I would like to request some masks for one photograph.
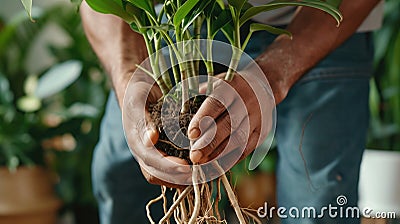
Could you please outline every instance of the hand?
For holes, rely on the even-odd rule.
[[[233,165],[248,155],[258,146],[263,142],[272,127],[273,111],[275,107],[275,102],[272,92],[264,75],[256,66],[250,66],[245,71],[235,74],[233,81],[227,82],[221,79],[214,83],[214,91],[204,102],[192,120],[189,126],[189,138],[195,140],[190,155],[191,160],[195,163],[205,163],[214,159],[222,153],[231,161],[227,164]],[[226,74],[222,74],[217,77],[223,78]]]
[[[164,185],[168,187],[178,188],[182,187],[181,185],[190,183],[191,171],[186,161],[176,157],[169,156],[154,147],[154,144],[157,142],[159,134],[151,121],[149,112],[147,108],[150,103],[155,103],[162,95],[160,90],[153,80],[145,74],[136,71],[126,90],[122,108],[124,129],[128,144],[133,154],[140,165],[143,173],[148,182],[159,185]]]

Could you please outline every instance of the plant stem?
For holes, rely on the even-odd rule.
[[[189,112],[190,108],[189,107],[189,103],[185,103],[189,101],[189,92],[187,74],[187,69],[186,65],[188,65],[184,62],[179,64],[180,65],[181,77],[181,87],[182,95],[181,110],[181,114]]]
[[[173,50],[171,46],[169,44],[168,47],[169,53],[172,69],[174,77],[175,85],[177,85],[180,81],[180,76],[177,65],[174,55],[175,55]]]
[[[236,71],[240,61],[240,56],[241,58],[242,53],[239,48],[232,46],[232,52],[233,50],[232,58],[230,62],[229,68],[226,74],[225,79],[225,80],[230,81],[234,78],[234,75]]]
[[[234,74],[239,64],[240,58],[242,54],[241,48],[240,31],[240,23],[239,16],[238,16],[240,12],[236,12],[236,10],[231,6],[230,5],[231,13],[233,18],[234,26],[234,42],[232,46],[232,58],[230,63],[229,68],[225,77],[225,80],[230,81],[234,78]]]
[[[146,45],[146,47],[148,51],[150,63],[153,73],[153,77],[156,81],[161,90],[163,95],[166,95],[169,91],[168,87],[165,83],[160,73],[159,67],[156,63],[154,56],[154,49],[150,40],[147,36],[146,34],[143,35]]]
[[[208,80],[207,81],[207,88],[206,95],[210,95],[213,91],[213,84],[214,68],[213,64],[212,45],[212,40],[213,38],[211,32],[211,19],[207,19],[207,37],[208,35],[207,44],[207,48],[206,52],[207,56],[206,55],[207,59],[205,63],[205,65],[206,67]]]
[[[179,57],[178,56],[178,61],[181,74],[181,88],[182,94],[181,109],[181,113],[185,113],[189,112],[189,105],[190,104],[186,103],[189,99],[188,79],[187,81],[188,76],[187,72],[188,72],[187,64],[184,59],[185,58]],[[182,38],[181,27],[179,26],[177,27],[176,28],[176,37],[178,45],[178,49],[183,53],[183,56],[185,56],[185,44],[186,43],[182,42]],[[177,55],[180,52],[176,52]]]
[[[157,75],[159,75],[163,78],[162,79],[169,91],[172,87],[171,79],[170,79],[167,67],[165,60],[165,58],[161,51],[161,38],[156,38],[155,41],[156,50],[155,55],[155,66],[159,65],[158,69],[160,74]]]

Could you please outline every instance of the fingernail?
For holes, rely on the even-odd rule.
[[[200,137],[201,131],[197,128],[192,128],[189,132],[188,136],[190,140],[194,140]]]
[[[198,163],[201,159],[203,155],[203,153],[199,150],[194,150],[190,152],[190,158],[193,163]]]

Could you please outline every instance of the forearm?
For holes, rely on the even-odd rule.
[[[299,78],[315,65],[328,54],[343,43],[349,37],[356,31],[359,26],[379,1],[380,0],[343,0],[340,9],[344,18],[340,26],[337,28],[335,20],[325,13],[311,8],[301,8],[290,25],[289,23],[288,30],[294,35],[292,40],[286,36],[279,36],[259,58],[255,59],[266,75],[274,93],[277,104],[281,102],[286,96],[289,90]]]
[[[82,23],[87,37],[91,45],[104,67],[111,80],[117,96],[118,100],[121,105],[126,87],[132,74],[136,68],[135,64],[140,64],[147,56],[147,50],[142,36],[134,32],[130,29],[129,25],[119,18],[112,15],[101,14],[94,11],[84,2],[82,2],[80,12],[82,19]]]

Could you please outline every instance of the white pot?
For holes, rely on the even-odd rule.
[[[400,152],[377,150],[366,150],[364,153],[360,171],[359,196],[359,208],[368,208],[372,209],[374,213],[379,212],[395,212],[399,217],[400,213]]]

